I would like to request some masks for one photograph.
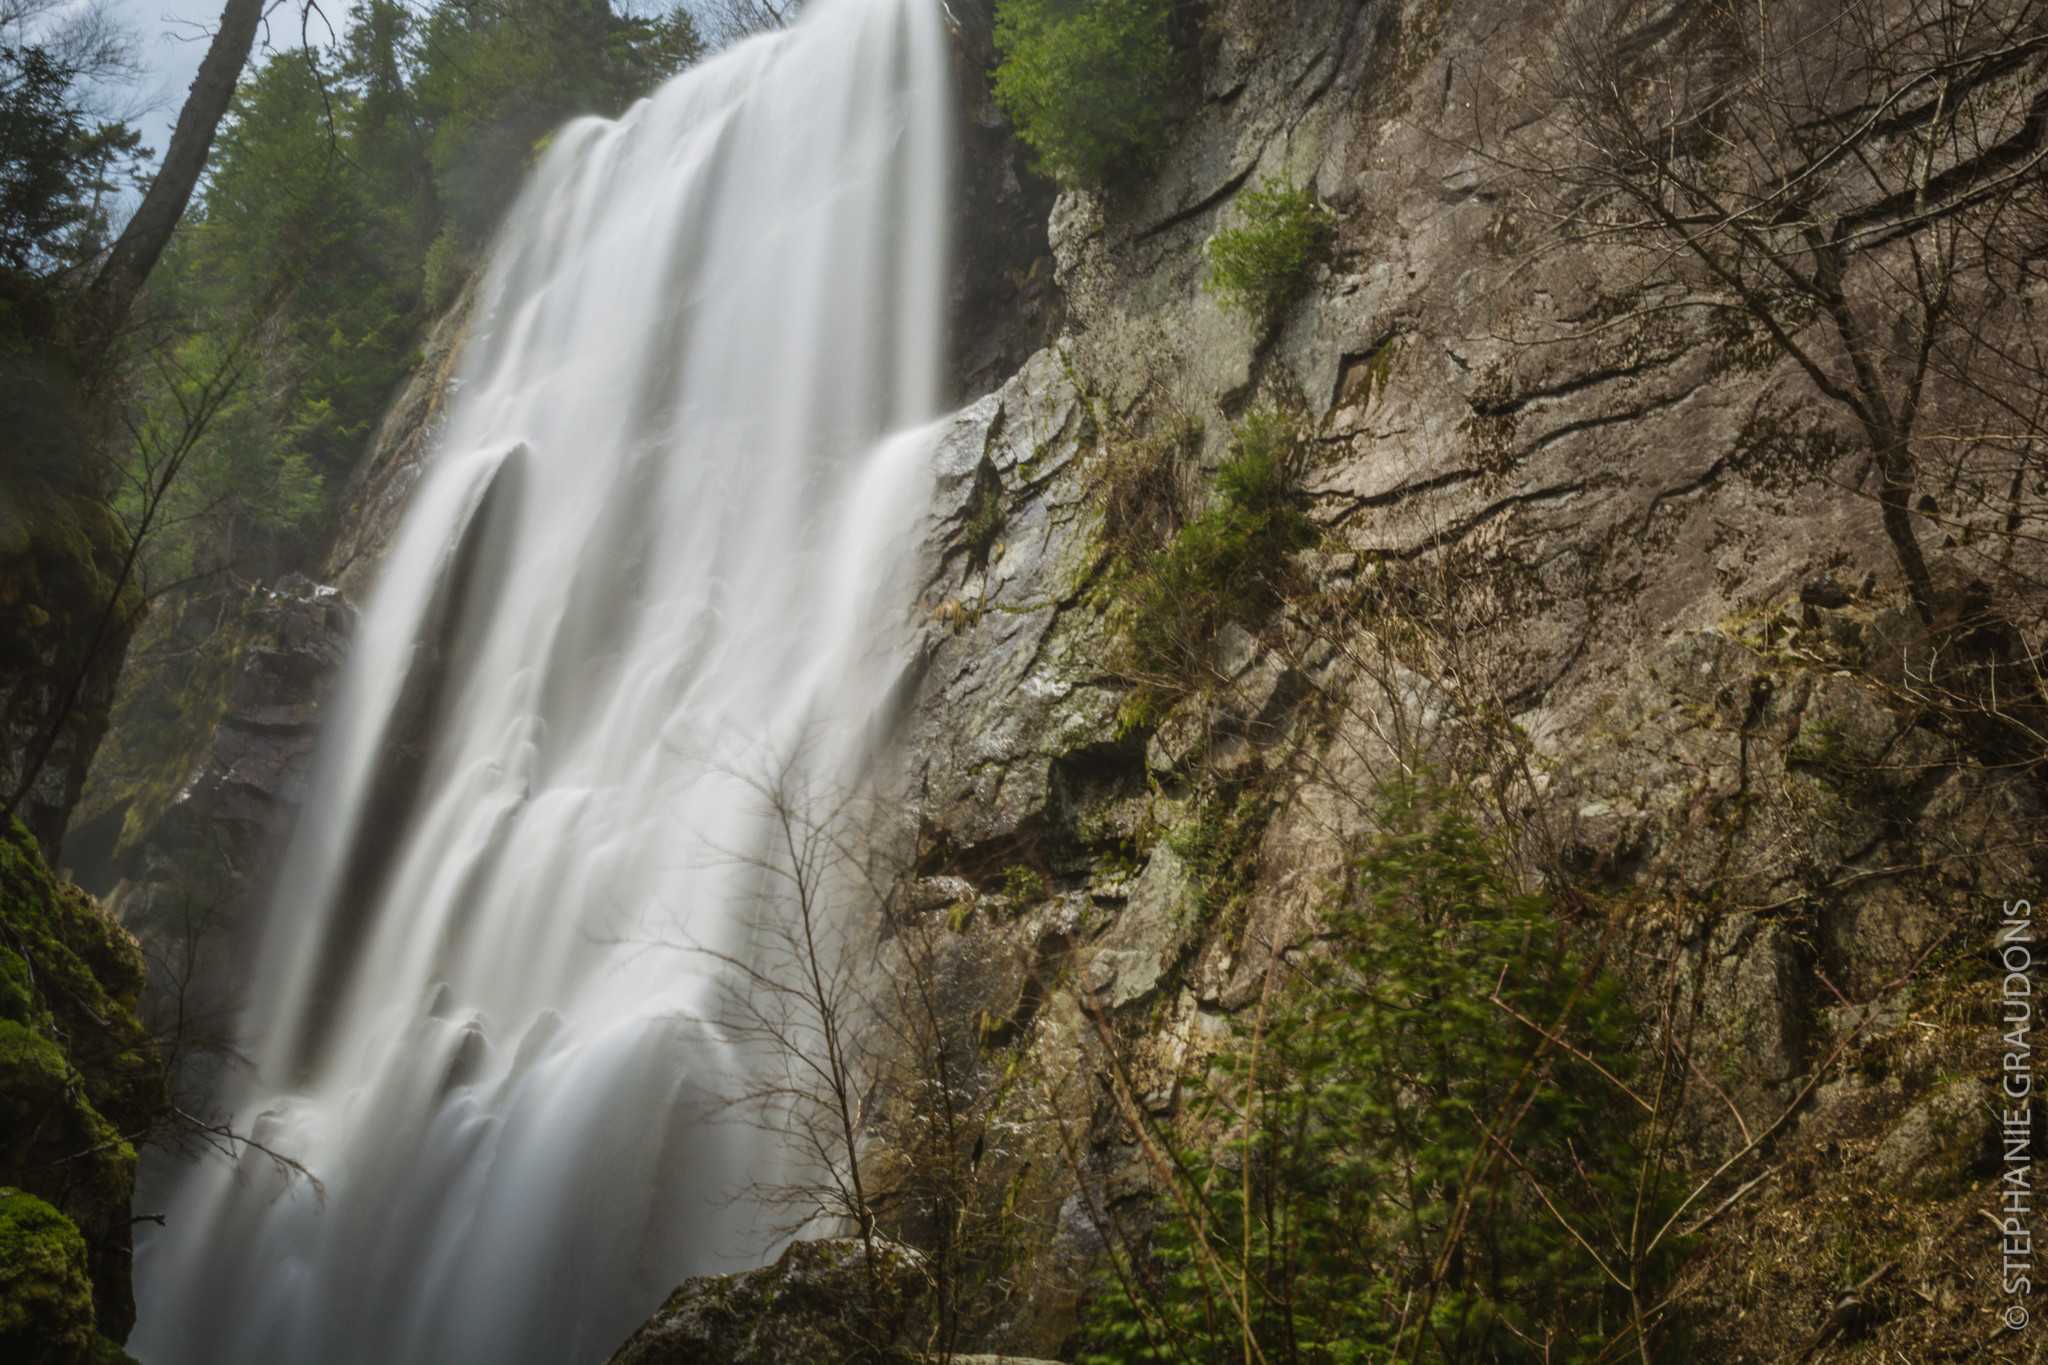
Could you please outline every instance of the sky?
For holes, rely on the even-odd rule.
[[[132,90],[109,93],[131,123],[143,133],[143,142],[159,161],[167,146],[177,115],[218,22],[223,0],[98,0],[134,34],[144,75]],[[320,0],[318,12],[306,19],[302,0],[271,0],[265,27],[258,32],[256,59],[266,51],[294,48],[306,41],[323,48],[335,41],[346,26],[353,0]],[[628,13],[657,13],[664,7],[660,0],[614,0],[614,8]],[[69,0],[73,4],[89,4],[94,0]]]
[[[165,150],[178,113],[219,20],[222,0],[104,0],[109,10],[136,35],[139,59],[146,73],[138,87],[126,93],[126,102],[138,115],[130,120],[159,159]],[[258,38],[258,47],[288,48],[300,45],[300,9],[298,4],[274,5]],[[330,0],[321,6],[338,30],[344,22],[349,0]],[[316,15],[309,35],[316,45],[325,45],[332,37]]]

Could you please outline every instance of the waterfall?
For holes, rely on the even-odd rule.
[[[131,1349],[151,1365],[597,1365],[682,1277],[746,1265],[772,1250],[761,1220],[732,1194],[784,1162],[771,1135],[707,1116],[705,1096],[739,1064],[718,1028],[719,953],[743,953],[759,904],[745,855],[774,836],[751,783],[794,762],[824,786],[857,781],[905,672],[910,566],[929,489],[928,442],[916,429],[936,416],[951,149],[947,41],[933,0],[816,0],[789,31],[751,40],[676,78],[615,122],[583,119],[557,132],[496,244],[438,458],[415,492],[332,701],[307,803],[266,921],[246,1029],[256,1066],[232,1105],[235,1129],[300,1162],[319,1182],[290,1178],[257,1149],[185,1168],[136,1254],[140,1320]]]

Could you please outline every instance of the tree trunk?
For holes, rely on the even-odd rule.
[[[1906,580],[1909,595],[1923,624],[1932,625],[1932,578],[1912,525],[1910,502],[1912,485],[1910,459],[1902,450],[1880,451],[1877,462],[1879,477],[1878,499],[1882,510],[1882,523]]]
[[[218,29],[184,103],[161,166],[141,204],[121,234],[93,282],[87,298],[81,347],[95,369],[97,356],[121,330],[142,287],[183,214],[206,163],[217,129],[229,106],[264,9],[263,0],[226,0]]]

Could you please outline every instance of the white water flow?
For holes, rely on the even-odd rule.
[[[909,565],[929,491],[928,442],[913,428],[935,417],[944,291],[950,112],[946,42],[935,0],[817,0],[788,32],[748,42],[676,79],[616,122],[581,120],[558,133],[498,244],[439,459],[417,491],[356,638],[265,937],[250,1024],[258,1075],[235,1105],[235,1127],[305,1164],[324,1188],[285,1179],[260,1153],[191,1167],[136,1257],[141,1320],[130,1350],[153,1365],[598,1365],[683,1276],[737,1267],[772,1250],[756,1212],[728,1197],[783,1162],[772,1134],[706,1119],[702,1095],[733,1063],[713,1021],[722,984],[716,959],[676,944],[742,953],[765,903],[742,861],[778,837],[751,785],[795,756],[807,782],[836,790],[858,781],[904,676]]]

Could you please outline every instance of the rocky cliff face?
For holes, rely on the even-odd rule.
[[[1620,913],[1648,1035],[1673,1040],[1715,1082],[1691,1119],[1696,1158],[1718,1163],[1762,1133],[1781,1182],[1729,1229],[1696,1306],[1700,1359],[1748,1359],[1822,1330],[1852,1270],[1830,1238],[1880,1239],[1905,1290],[1868,1287],[1877,1337],[1914,1356],[1972,1343],[1971,1305],[1994,1297],[1995,1237],[1969,1212],[1995,1120],[1981,1080],[1998,1056],[1988,987],[1974,967],[2001,907],[2039,880],[2048,819],[2025,731],[1981,712],[1987,678],[2014,677],[2027,645],[1971,593],[1987,559],[1955,537],[1934,554],[1945,633],[1928,631],[1901,592],[1873,502],[1843,478],[1787,478],[1758,414],[1825,426],[1771,365],[1734,365],[1709,331],[1632,310],[1626,252],[1535,243],[1481,96],[1490,80],[1537,88],[1532,62],[1585,7],[1301,2],[1226,8],[1194,107],[1155,175],[1105,196],[1062,193],[1048,222],[1066,312],[1061,340],[956,418],[944,440],[923,684],[905,722],[900,788],[919,811],[921,885],[959,940],[946,950],[959,1026],[987,1077],[1037,1076],[993,1101],[978,1168],[1021,1221],[981,1343],[1046,1356],[1072,1347],[1075,1304],[1113,1212],[1134,1210],[1147,1183],[1136,1135],[1085,1073],[1088,996],[1114,1017],[1122,1057],[1158,1122],[1176,1121],[1176,1083],[1257,996],[1273,958],[1313,943],[1320,907],[1372,825],[1376,781],[1419,758],[1495,787],[1537,870]],[[1226,625],[1179,708],[1132,728],[1114,640],[1107,497],[1133,447],[1178,447],[1185,516],[1245,413],[1260,403],[1292,408],[1306,428],[1303,481],[1320,542],[1293,562],[1277,613]],[[1339,249],[1304,301],[1266,327],[1225,312],[1204,290],[1203,241],[1231,220],[1233,196],[1269,176],[1312,187],[1338,211]],[[1221,825],[1247,884],[1227,896],[1182,853]]]

